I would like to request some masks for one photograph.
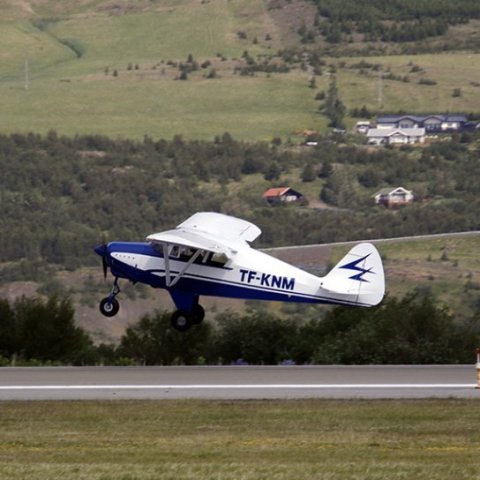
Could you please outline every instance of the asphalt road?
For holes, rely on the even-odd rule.
[[[474,365],[457,365],[453,366],[278,366],[256,367],[247,366],[215,367],[106,367],[0,368],[0,401],[14,400],[165,399],[223,399],[227,400],[248,399],[293,399],[302,398],[363,399],[462,398],[480,398],[480,390],[476,388],[476,371]]]

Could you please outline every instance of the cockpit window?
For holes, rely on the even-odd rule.
[[[215,253],[207,251],[201,251],[201,253],[195,258],[194,263],[210,266],[223,267],[228,262],[228,257],[223,253]],[[169,245],[169,258],[187,262],[194,255],[197,250],[192,248],[178,245]],[[163,245],[154,244],[154,249],[163,256]]]

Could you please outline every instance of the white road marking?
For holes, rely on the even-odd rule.
[[[230,390],[263,389],[428,389],[432,388],[437,389],[455,389],[476,388],[477,384],[262,384],[207,384],[165,385],[139,385],[131,384],[129,385],[16,385],[0,386],[0,391],[23,390],[163,390],[226,389]]]

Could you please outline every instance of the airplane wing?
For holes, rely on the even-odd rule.
[[[255,225],[245,220],[223,214],[211,212],[198,212],[179,225],[176,229],[181,229],[206,233],[227,240],[240,240],[250,242],[254,240],[261,234],[261,230]]]
[[[177,229],[153,234],[147,237],[147,241],[160,244],[175,245],[204,250],[216,253],[223,253],[229,256],[233,253],[229,247],[216,241],[208,236],[202,235],[187,231],[184,231]]]
[[[248,242],[254,240],[260,235],[261,231],[257,226],[247,221],[230,216],[222,214],[210,212],[200,212],[195,214],[179,225],[175,229],[157,233],[148,236],[147,240],[155,243],[173,245],[177,245],[204,250],[216,253],[223,253],[229,258],[241,247],[248,247]]]

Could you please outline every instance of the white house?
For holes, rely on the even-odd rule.
[[[362,134],[366,134],[371,127],[371,125],[369,121],[358,121],[355,126],[355,128],[356,132]]]
[[[425,128],[375,128],[373,129],[369,129],[367,133],[367,140],[369,144],[377,145],[392,144],[406,144],[425,143]]]
[[[374,196],[376,204],[384,205],[390,208],[401,206],[405,205],[412,202],[414,198],[413,192],[402,187],[398,187],[393,189],[391,187],[387,187],[380,190]]]

